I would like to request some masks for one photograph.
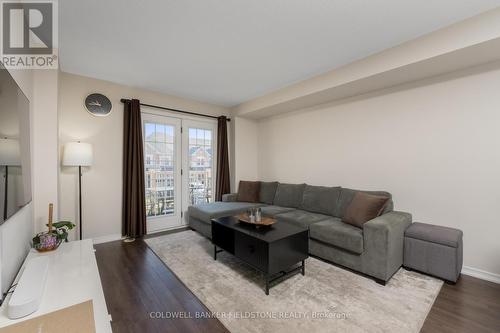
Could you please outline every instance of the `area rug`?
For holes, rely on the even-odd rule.
[[[269,296],[265,296],[263,278],[259,272],[251,268],[230,254],[223,252],[218,254],[217,261],[213,261],[213,247],[210,241],[193,231],[181,232],[147,239],[146,243],[176,275],[210,310],[206,313],[183,314],[192,318],[212,316],[218,318],[227,329],[234,333],[241,332],[392,332],[418,332],[442,286],[442,281],[418,273],[400,269],[384,287],[372,280],[315,258],[306,259],[306,276],[297,274],[271,288]]]

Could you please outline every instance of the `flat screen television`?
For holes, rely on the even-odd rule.
[[[32,197],[31,187],[30,130],[29,100],[23,93],[8,71],[0,64],[0,226],[12,216],[31,201]]]

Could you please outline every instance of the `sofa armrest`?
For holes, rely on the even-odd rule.
[[[379,230],[393,235],[400,235],[404,236],[405,230],[409,227],[412,222],[412,216],[410,213],[395,211],[393,211],[377,217],[365,223],[363,229],[368,232],[375,231]]]
[[[384,277],[386,281],[396,272],[403,263],[404,237],[405,230],[409,227],[412,222],[412,215],[404,212],[393,211],[382,215],[365,223],[363,227],[364,241],[367,250],[372,253],[374,260],[379,261],[372,264],[384,267]],[[383,267],[373,268],[378,270]]]
[[[222,199],[223,202],[233,202],[237,201],[237,193],[230,193],[228,194],[223,194]]]

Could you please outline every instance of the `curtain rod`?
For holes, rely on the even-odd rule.
[[[165,107],[154,105],[144,103],[140,103],[141,106],[145,106],[159,109],[177,112],[192,115],[206,117],[216,119],[220,117],[203,114],[182,110]],[[128,99],[121,99],[120,101],[123,103],[130,102],[130,100]],[[231,119],[227,117],[227,121],[231,121]]]

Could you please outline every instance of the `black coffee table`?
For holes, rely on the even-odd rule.
[[[308,229],[292,225],[285,222],[279,222],[267,227],[258,227],[240,222],[236,217],[223,217],[212,220],[212,242],[214,246],[214,260],[217,260],[217,253],[225,250],[264,274],[266,284],[265,291],[268,296],[270,284],[288,277],[300,271],[303,276],[305,272],[305,261],[308,257]],[[293,267],[300,263],[301,266]]]

